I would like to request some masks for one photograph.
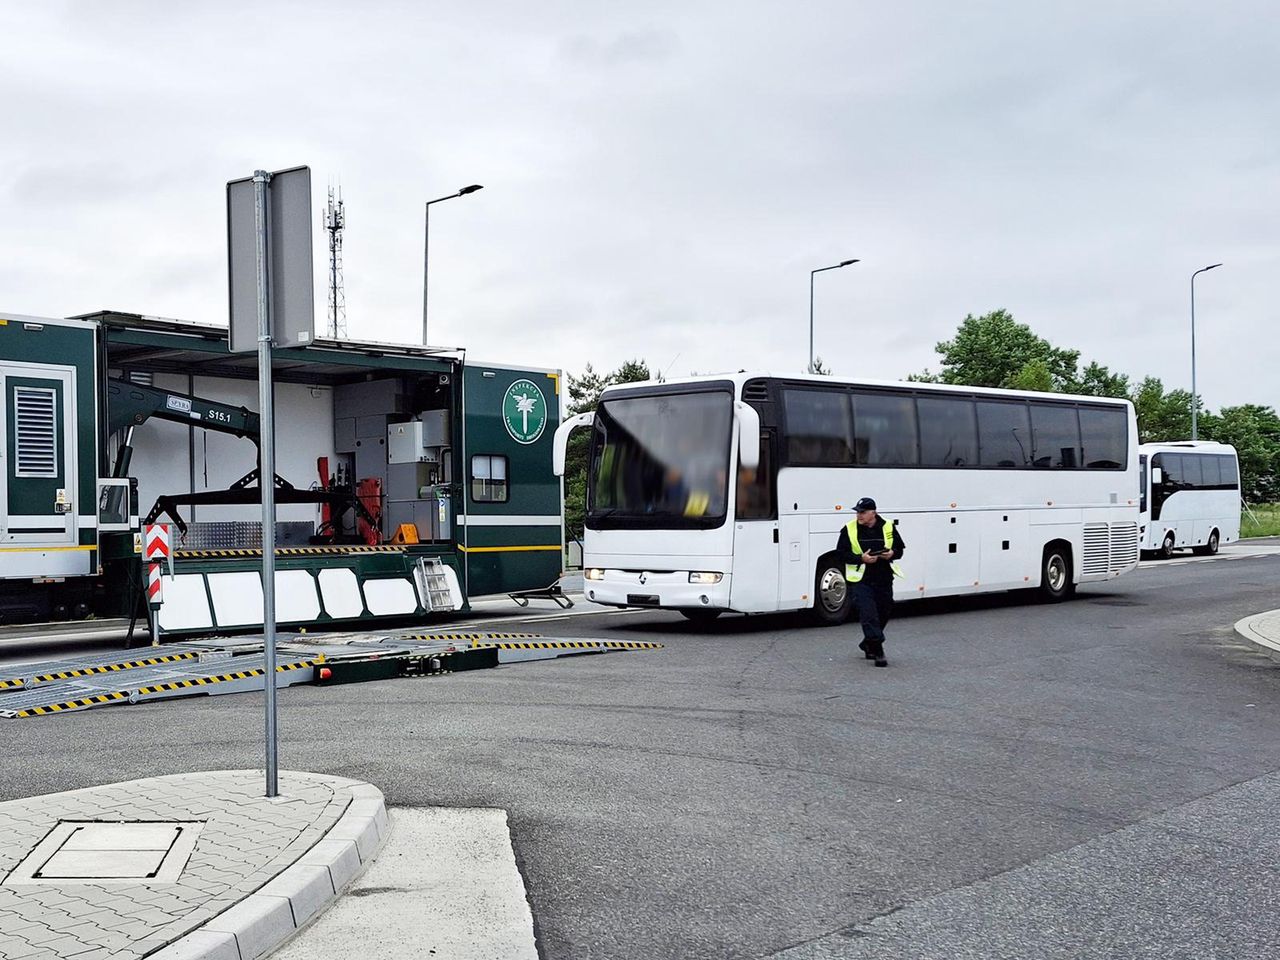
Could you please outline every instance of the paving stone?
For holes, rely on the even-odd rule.
[[[343,888],[376,847],[385,823],[377,789],[337,778],[287,772],[281,775],[281,798],[262,798],[263,773],[252,770],[175,775],[0,804],[0,878],[18,864],[60,822],[202,821],[202,832],[182,874],[172,883],[70,883],[16,887],[0,884],[0,958],[19,960],[64,960],[112,956],[113,960],[136,960],[159,948],[158,960],[178,960],[192,956],[200,938],[192,939],[179,954],[176,945],[197,926],[236,910],[264,935],[305,920]],[[349,805],[362,802],[370,820],[345,841],[331,836]],[[239,959],[235,941],[221,935],[202,939],[232,960]],[[295,862],[307,864],[292,882],[276,882],[267,895],[259,891]],[[239,949],[257,950],[257,934],[250,931]],[[7,934],[24,929],[30,938]]]

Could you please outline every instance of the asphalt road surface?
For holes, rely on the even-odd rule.
[[[545,958],[601,958],[1104,957],[1268,957],[1280,946],[1280,831],[1274,816],[1280,793],[1280,666],[1235,640],[1234,620],[1280,604],[1280,555],[1155,564],[1058,606],[1008,596],[904,605],[889,629],[889,670],[876,669],[856,650],[855,628],[813,629],[785,617],[726,618],[701,631],[664,612],[506,620],[502,629],[663,641],[665,649],[528,664],[443,677],[282,692],[282,765],[370,780],[396,805],[494,806],[507,809]],[[177,771],[254,766],[261,762],[261,699],[246,695],[133,706],[1,723],[0,796],[4,799]]]

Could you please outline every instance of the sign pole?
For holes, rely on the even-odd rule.
[[[269,798],[278,796],[277,715],[276,691],[275,556],[275,499],[274,412],[272,374],[272,332],[270,312],[268,229],[268,184],[272,175],[258,169],[253,176],[256,238],[256,261],[259,403],[261,430],[259,454],[259,486],[261,493],[262,521],[262,564],[264,660],[266,771],[265,795]]]

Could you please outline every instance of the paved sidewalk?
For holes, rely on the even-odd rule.
[[[1242,619],[1234,625],[1236,633],[1243,639],[1257,646],[1276,659],[1280,659],[1280,609],[1256,614]]]
[[[221,771],[154,778],[0,803],[0,960],[131,960],[149,956],[161,960],[202,957],[250,960],[267,953],[325,908],[377,852],[388,826],[382,795],[376,788],[350,779],[282,771],[279,798],[265,799],[262,771]]]

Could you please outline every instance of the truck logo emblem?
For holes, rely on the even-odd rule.
[[[521,379],[513,382],[507,389],[503,400],[502,411],[504,424],[509,435],[519,444],[530,444],[538,440],[544,431],[548,420],[547,401],[538,386],[528,379]]]
[[[641,585],[647,583],[647,576],[645,572],[641,572],[639,575],[638,580]]]

